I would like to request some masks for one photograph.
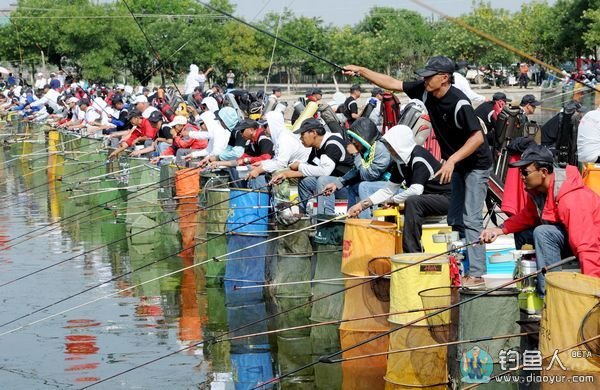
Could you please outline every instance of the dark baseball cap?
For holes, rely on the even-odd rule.
[[[361,85],[355,84],[351,86],[350,89],[351,92],[356,90],[357,91],[362,92],[362,90],[360,86]]]
[[[546,147],[541,145],[536,144],[532,144],[523,152],[521,156],[521,160],[508,164],[512,167],[522,167],[530,165],[532,163],[537,162],[554,163],[553,153]]]
[[[381,88],[377,87],[376,87],[372,89],[371,94],[373,98],[379,94],[383,94],[384,92]]]
[[[254,120],[249,119],[245,119],[241,121],[234,127],[234,129],[232,130],[243,132],[245,129],[250,128],[259,128],[260,126],[258,122]]]
[[[446,73],[450,74],[454,73],[455,69],[455,65],[453,61],[449,58],[444,56],[434,56],[429,59],[423,69],[420,69],[415,72],[418,76],[423,77],[430,77],[436,74],[441,73]]]
[[[312,91],[313,96],[315,94],[321,94],[322,96],[322,90],[319,88],[314,88]]]
[[[158,122],[163,120],[163,116],[161,112],[157,110],[158,111],[154,111],[149,115],[148,120],[153,123],[158,123]]]
[[[133,109],[128,115],[128,120],[132,120],[131,119],[136,117],[140,117],[142,116],[142,112],[141,111],[137,109]]]
[[[523,106],[529,104],[533,106],[538,106],[542,104],[540,101],[536,100],[535,96],[531,94],[528,94],[523,96],[520,105]]]
[[[508,99],[505,93],[501,92],[498,92],[494,93],[492,98],[494,102],[495,101],[501,100],[505,101],[512,100],[513,99]]]
[[[295,130],[294,133],[297,134],[301,134],[307,131],[313,130],[316,129],[324,129],[322,123],[318,120],[314,118],[306,118],[302,123],[299,129]]]
[[[79,100],[78,104],[79,106],[84,105],[88,105],[89,107],[90,103],[89,99],[85,98],[83,98]]]

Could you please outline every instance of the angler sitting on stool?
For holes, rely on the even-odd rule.
[[[396,180],[393,174],[388,185],[349,209],[348,215],[353,217],[372,205],[386,202],[393,203],[404,203],[403,251],[407,253],[422,252],[421,238],[423,219],[428,216],[448,214],[451,187],[449,183],[440,185],[440,179],[434,175],[442,166],[429,151],[420,146],[416,145],[411,128],[404,125],[398,125],[393,127],[382,137],[382,141],[386,146],[398,168],[402,173],[408,189],[404,191],[399,187],[403,179]]]
[[[328,184],[325,188],[327,196],[344,187],[348,187],[348,208],[352,207],[361,199],[365,199],[370,195],[388,184],[384,179],[391,162],[390,152],[381,140],[381,134],[374,123],[370,119],[362,117],[356,120],[347,132],[350,142],[346,148],[348,153],[353,157],[354,167],[342,177],[338,178],[334,183]],[[371,218],[370,208],[363,211],[359,217],[363,218]]]
[[[277,184],[287,178],[301,178],[298,187],[299,196],[302,201],[300,208],[300,213],[306,213],[308,200],[312,195],[319,194],[317,199],[318,205],[317,214],[333,215],[335,211],[335,200],[332,194],[328,196],[323,195],[326,186],[345,174],[353,167],[353,158],[346,150],[346,143],[340,135],[327,132],[321,122],[313,118],[309,118],[304,121],[299,129],[294,132],[300,135],[300,139],[303,145],[312,149],[307,163],[295,161],[289,166],[290,170],[275,175],[271,180],[271,184]],[[342,191],[337,191],[335,195],[341,196]]]
[[[573,253],[579,260],[583,274],[600,277],[600,197],[591,190],[583,185],[582,179],[576,167],[569,165],[565,169],[555,168],[553,164],[553,155],[546,147],[534,144],[524,151],[520,160],[511,164],[511,166],[520,168],[522,179],[529,196],[526,205],[521,211],[507,219],[501,227],[486,229],[481,234],[480,239],[487,243],[493,242],[499,235],[525,231],[532,233],[535,246],[538,270],[557,262]],[[537,292],[543,295],[545,291],[545,279],[541,273],[538,277]]]

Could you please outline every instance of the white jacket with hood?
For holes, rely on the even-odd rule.
[[[191,153],[191,157],[201,157],[209,155],[217,156],[223,152],[227,146],[230,136],[230,131],[224,128],[212,112],[205,112],[199,116],[204,123],[207,130],[205,131],[190,131],[189,136],[190,138],[199,139],[207,139],[208,143],[207,148],[196,152]]]
[[[189,68],[189,72],[186,78],[184,89],[184,94],[192,94],[195,88],[199,86],[205,79],[204,75],[200,75],[198,66],[192,63]]]
[[[389,144],[395,153],[391,157],[399,165],[405,165],[409,163],[414,149],[417,145],[414,138],[412,130],[408,127],[404,125],[396,125],[386,132],[382,139]],[[401,203],[411,196],[420,195],[424,192],[424,186],[420,184],[412,184],[406,191],[401,191],[401,183],[398,184],[390,182],[385,188],[379,190],[368,198],[374,204],[378,204],[386,202]],[[431,171],[430,181],[435,173]]]
[[[262,168],[267,172],[271,173],[280,169],[286,168],[295,161],[306,162],[310,154],[311,149],[304,147],[298,137],[285,127],[282,113],[277,111],[271,111],[265,115],[272,141],[274,145],[274,153],[272,159],[268,160],[262,161]]]

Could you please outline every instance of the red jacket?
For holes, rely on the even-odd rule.
[[[565,181],[558,188],[558,195],[554,194],[554,182],[556,178],[556,172],[552,177],[549,187],[546,202],[543,209],[541,215],[531,197],[527,199],[525,206],[519,213],[507,219],[504,224],[503,233],[510,233],[517,232],[540,225],[544,221],[551,224],[563,224],[566,229],[571,250],[579,260],[584,274],[600,277],[600,197],[584,185],[576,166],[567,166]]]

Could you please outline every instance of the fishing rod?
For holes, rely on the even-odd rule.
[[[331,61],[311,52],[308,50],[299,46],[268,31],[258,27],[239,18],[231,14],[221,10],[209,4],[202,1],[195,0],[200,4],[212,11],[219,13],[248,27],[249,27],[266,35],[290,46],[308,55],[332,66],[336,68],[340,71],[344,71],[343,67]]]
[[[311,329],[322,326],[335,325],[342,323],[371,319],[396,315],[408,314],[417,312],[421,312],[425,310],[435,310],[447,307],[445,306],[435,306],[435,307],[411,309],[400,311],[384,313],[374,314],[366,316],[349,318],[350,319],[342,319],[311,323],[312,324],[294,326],[286,328],[272,330],[224,338],[216,337],[210,344],[214,344],[222,342],[228,342],[243,339],[281,333],[289,331]]]
[[[253,285],[240,286],[234,285],[233,290],[251,289],[269,287],[273,287],[295,285],[301,284],[316,283],[320,283],[340,281],[356,280],[365,279],[373,279],[378,277],[376,274],[371,276],[356,276],[341,278],[319,279],[308,280],[288,282],[274,283],[265,284],[259,285]],[[225,280],[243,282],[247,282],[249,281],[243,280],[223,279]],[[296,256],[296,254],[293,255]]]
[[[315,361],[306,364],[299,368],[293,370],[277,377],[275,377],[252,388],[252,390],[256,389],[279,382],[283,379],[305,369],[320,363],[329,363],[332,358],[348,351],[354,349],[397,331],[437,315],[451,309],[455,308],[496,291],[522,281],[526,279],[548,271],[554,268],[558,267],[577,259],[573,256],[551,265],[547,266],[535,272],[514,280],[509,281],[489,290],[483,292],[465,300],[451,305],[444,309],[440,309],[404,324],[401,326],[378,334],[354,345],[344,348],[339,351],[326,355],[322,356]],[[400,269],[392,271],[396,272]]]
[[[455,17],[452,17],[448,15],[428,4],[427,4],[420,0],[409,0],[412,2],[431,11],[452,22],[497,45],[503,48],[542,66],[556,73],[559,79],[564,75],[562,70],[535,57],[493,36],[478,29]],[[600,92],[600,89],[590,84],[581,82],[579,83],[594,91]]]
[[[81,389],[86,389],[115,378],[137,369],[148,365],[174,355],[178,353],[186,351],[206,342],[202,340],[154,359],[115,374],[95,382]],[[314,225],[302,228],[295,232],[256,243],[246,247],[230,252],[230,254],[238,253],[279,239],[303,231],[346,217],[346,215],[340,215],[325,221],[320,222]],[[155,281],[167,276],[184,271],[205,263],[205,262],[194,264],[184,268],[142,283],[143,284]],[[270,317],[243,325],[233,330],[227,331],[223,335],[238,331],[264,321]],[[129,288],[120,291],[125,291],[140,286],[130,286]],[[295,308],[292,308],[276,314],[282,314]],[[216,338],[212,338],[208,342],[213,340]],[[62,314],[61,312],[56,315]],[[220,257],[228,256],[226,255]]]
[[[141,364],[124,371],[118,373],[94,383],[85,388],[94,386],[137,369],[198,346],[204,343],[253,326],[260,323],[267,321],[300,308],[304,307],[359,286],[372,282],[372,280],[367,280],[318,297],[314,297],[308,301],[290,308],[267,316],[243,325],[237,328],[226,332],[207,341],[203,340]],[[379,276],[378,278],[382,278],[390,274],[422,263],[435,258],[467,247],[479,243],[478,241],[428,257],[406,266]],[[340,215],[308,227],[299,229],[298,231],[286,234],[264,242],[258,243],[242,249],[252,248],[270,241],[289,236],[290,235],[334,221],[339,220],[346,217],[346,215]],[[198,265],[194,265],[175,272],[182,271]]]
[[[563,350],[556,350],[550,355],[542,357],[542,361],[550,358],[555,355],[557,356],[567,351],[571,350],[588,343],[600,339],[600,334],[598,335],[581,341],[577,343],[562,349]],[[490,377],[490,381],[497,378],[505,375],[510,374],[519,369],[525,367],[525,364],[521,364],[513,370],[508,370],[497,374]],[[477,383],[463,388],[462,390],[469,390],[478,387],[485,383]]]
[[[70,174],[66,175],[62,177],[63,179],[69,177],[79,175],[102,167],[106,165],[105,161],[101,162],[103,163],[97,165],[93,165],[90,167],[86,167]],[[55,180],[49,180],[43,184],[37,185],[20,193],[19,195],[33,191],[38,188],[45,187],[53,183]],[[0,199],[0,201],[4,201],[16,194],[12,193],[6,195]]]
[[[154,55],[157,62],[163,70],[164,69],[164,65],[160,57],[160,53],[158,51],[154,46],[147,35],[140,23],[134,14],[133,11],[129,5],[126,0],[121,0],[134,20],[148,44]],[[179,89],[173,77],[171,77],[171,81],[176,91],[183,99],[183,95]],[[165,83],[164,76],[164,72],[161,70],[161,77],[163,86]]]
[[[332,359],[323,363],[332,364],[375,357],[382,356],[386,356],[392,354],[410,352],[427,349],[458,345],[487,341],[500,340],[533,335],[539,332],[524,332],[498,336],[491,336],[472,339],[432,344],[396,350],[392,350],[363,355],[355,356],[339,359]],[[422,310],[428,310],[427,308]]]
[[[64,222],[76,217],[80,217],[73,221],[69,221],[69,223],[74,223],[79,221],[84,218],[88,218],[97,213],[107,209],[110,210],[108,204],[112,202],[122,200],[122,196],[117,196],[117,197],[99,204],[91,207],[90,209],[81,211],[49,224],[35,229],[5,241],[5,243],[11,242],[17,239],[27,236],[27,238],[15,244],[3,247],[3,249],[9,249],[44,234],[46,234],[59,228],[64,225]],[[171,178],[166,178],[155,183],[151,183],[147,187],[141,188],[134,193],[135,195],[128,197],[128,200],[132,200],[136,198],[156,190],[155,186],[159,185],[165,181],[171,180]],[[213,188],[218,188],[222,186],[226,186],[230,184],[244,180],[243,178],[225,183],[213,186]],[[47,228],[52,227],[51,229],[36,235],[30,236],[31,234]],[[191,172],[182,176],[181,179],[185,179],[195,173]],[[216,205],[211,205],[202,209],[207,210]],[[148,191],[139,192],[144,189],[148,189]],[[97,207],[98,211],[94,211]]]
[[[19,176],[22,177],[26,177],[31,176],[44,171],[50,168],[52,168],[60,166],[66,166],[79,165],[82,163],[78,162],[70,162],[68,163],[62,162],[60,163],[59,163],[47,165],[23,174]],[[5,182],[1,183],[0,182],[0,186],[8,184],[10,180],[8,178]],[[99,162],[101,161],[92,161],[88,163],[94,163]],[[93,153],[95,152],[90,152]]]
[[[157,225],[147,228],[118,239],[114,240],[109,243],[100,246],[86,251],[82,253],[49,265],[36,270],[6,282],[0,284],[0,288],[11,284],[17,281],[22,280],[75,259],[77,258],[110,246],[122,241],[144,233],[180,219],[202,211],[200,207],[198,209],[184,215],[173,217],[157,224]],[[246,193],[242,193],[231,198],[222,201],[215,204],[216,205],[220,203],[229,202],[229,200],[237,198],[246,195]],[[106,282],[103,282],[83,291],[86,292],[92,289],[103,285],[113,280],[112,279]],[[252,222],[257,222],[267,217],[262,217]],[[237,228],[245,227],[248,223],[247,223]],[[125,275],[118,275],[117,279]],[[128,274],[137,270],[133,270],[126,274]],[[1,328],[7,324],[1,324]],[[266,185],[260,188],[268,187]],[[220,234],[223,235],[227,233],[227,232]],[[74,296],[81,295],[79,293]],[[253,190],[255,191],[260,190],[259,189]],[[47,307],[38,310],[42,310]]]
[[[237,250],[200,262],[196,263],[140,283],[94,299],[59,312],[1,333],[0,337],[13,333],[19,330],[47,320],[66,313],[91,304],[103,299],[113,296],[122,294],[126,292],[141,286],[184,271],[194,268],[212,261],[218,262],[230,255],[242,252],[255,247],[276,241],[282,238],[322,225],[326,223],[346,217],[345,215],[340,215],[314,225],[302,228],[296,231],[259,242]],[[204,243],[197,243],[180,250],[175,253],[165,256],[143,266],[118,276],[65,298],[55,302],[43,308],[34,311],[17,319],[5,323],[0,325],[2,327],[50,307],[79,295],[129,274],[175,256],[180,253],[196,247]],[[249,225],[267,217],[262,216],[244,225]],[[217,236],[203,242],[205,243],[217,238]],[[220,234],[224,235],[231,232],[231,231]],[[243,225],[236,229],[244,227]]]
[[[44,226],[42,226],[33,230],[22,234],[5,241],[7,243],[23,237],[28,236],[26,239],[16,244],[13,244],[2,248],[5,250],[37,237],[40,235],[30,236],[31,234],[47,228],[54,226],[54,227],[47,231],[40,234],[45,234],[60,227],[59,225],[70,219],[83,215],[81,214],[90,213],[81,217],[74,221],[75,222],[80,220],[86,217],[90,217],[96,213],[95,209],[99,209],[98,211],[106,210],[107,205],[115,201],[119,201],[123,199],[121,196],[117,196],[117,197],[93,206],[89,209],[81,211]],[[158,181],[158,182],[149,184],[145,187],[136,190],[132,197],[128,197],[128,201],[156,190],[155,186],[159,186],[163,182],[173,179],[169,177]],[[189,177],[195,174],[196,169],[202,169],[198,167],[187,173],[182,175],[181,179]],[[139,192],[145,189],[149,190],[144,192]]]

